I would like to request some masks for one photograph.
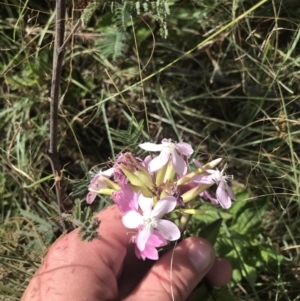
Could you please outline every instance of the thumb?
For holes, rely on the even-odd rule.
[[[153,300],[158,301],[174,300],[179,301],[186,300],[197,285],[204,277],[214,263],[215,257],[213,248],[205,239],[193,237],[195,238],[189,238],[181,242],[172,250],[167,253],[158,260],[144,277],[132,293],[123,300],[130,301],[141,300],[146,298],[149,301]]]

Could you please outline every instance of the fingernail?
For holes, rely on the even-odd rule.
[[[191,244],[187,253],[188,258],[198,272],[203,272],[207,270],[207,269],[211,264],[214,258],[214,253],[211,247],[206,244],[202,242],[198,241],[199,242],[194,242]]]

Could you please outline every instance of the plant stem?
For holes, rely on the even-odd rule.
[[[49,156],[53,174],[57,180],[55,182],[55,187],[59,211],[59,215],[61,215],[62,209],[62,191],[60,183],[61,175],[58,148],[57,150],[58,139],[57,135],[58,131],[58,119],[59,99],[59,95],[62,65],[63,65],[64,49],[62,46],[64,42],[65,23],[66,7],[66,0],[56,0],[56,10],[55,43],[53,59],[53,71],[51,85],[50,120],[50,143],[48,153]],[[63,230],[65,230],[64,222],[62,222],[63,226]]]

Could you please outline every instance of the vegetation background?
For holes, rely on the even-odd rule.
[[[207,215],[193,217],[190,226],[191,235],[199,234],[200,229],[222,215],[223,220],[220,235],[216,242],[216,253],[229,259],[234,267],[233,281],[227,287],[214,292],[210,297],[219,300],[299,300],[299,240],[299,207],[300,101],[299,97],[300,79],[300,6],[298,0],[177,0],[151,2],[103,1],[96,11],[86,9],[88,1],[76,0],[68,4],[66,36],[70,34],[79,18],[85,14],[85,25],[79,27],[66,45],[62,75],[59,114],[59,145],[60,161],[63,168],[64,205],[65,211],[60,217],[53,187],[58,178],[54,179],[47,156],[49,141],[49,101],[54,43],[55,15],[55,2],[48,0],[1,0],[0,5],[0,138],[0,215],[0,300],[18,300],[51,244],[62,233],[61,220],[67,221],[68,229],[81,225],[90,213],[84,202],[91,171],[103,168],[123,149],[134,150],[139,142],[148,140],[159,141],[163,136],[192,143],[197,152],[197,158],[204,163],[212,158],[223,157],[229,165],[228,174],[234,174],[233,186],[238,199],[228,212],[212,210],[207,204]],[[95,206],[102,207],[106,205],[106,199],[101,199]]]

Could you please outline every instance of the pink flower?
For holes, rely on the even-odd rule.
[[[156,152],[160,151],[160,154],[152,160],[149,164],[149,172],[155,172],[162,168],[169,160],[171,156],[173,166],[177,174],[181,176],[187,172],[187,165],[185,159],[189,157],[193,152],[192,147],[187,143],[182,142],[178,143],[174,143],[169,139],[163,139],[161,144],[156,144],[148,142],[139,145],[139,147],[147,151],[151,151]]]
[[[121,153],[117,158],[115,163],[114,166],[115,171],[114,174],[114,181],[122,186],[126,184],[127,184],[128,181],[127,178],[123,172],[120,168],[119,165],[125,161],[125,157],[124,154]]]
[[[180,236],[180,232],[177,226],[172,222],[167,220],[161,219],[163,215],[172,211],[175,207],[177,202],[175,198],[171,196],[165,197],[159,200],[153,208],[153,199],[144,197],[140,192],[138,199],[138,203],[142,211],[142,214],[136,211],[132,210],[124,214],[122,221],[125,227],[132,229],[138,229],[139,231],[136,237],[136,246],[140,251],[144,251],[146,247],[148,241],[155,229],[159,231],[163,238],[170,241],[177,240]]]
[[[90,204],[94,201],[98,193],[99,189],[104,188],[108,187],[107,186],[102,180],[103,176],[104,177],[108,178],[112,176],[114,172],[114,168],[109,168],[111,169],[106,169],[108,170],[98,172],[91,180],[88,188],[89,192],[87,195],[86,200],[87,203]]]
[[[147,242],[144,250],[140,251],[137,247],[136,245],[135,249],[135,253],[138,258],[142,258],[144,260],[147,258],[153,260],[157,260],[159,257],[157,247],[162,247],[166,245],[167,245],[167,240],[156,230],[154,230],[152,235],[150,237]],[[132,242],[136,243],[136,236],[132,236]]]
[[[112,196],[113,201],[116,203],[120,211],[124,213],[128,211],[133,210],[137,211],[138,209],[138,194],[131,189],[128,184],[124,184],[120,190],[113,193]]]
[[[235,196],[233,191],[232,191],[231,187],[228,186],[227,181],[228,179],[232,179],[234,177],[231,175],[225,175],[224,172],[226,168],[226,165],[220,172],[218,169],[214,170],[210,170],[210,169],[204,171],[209,174],[208,175],[204,175],[196,176],[193,178],[194,182],[202,184],[209,184],[207,185],[217,184],[218,186],[216,192],[216,198],[218,203],[225,209],[226,209],[230,208],[231,204],[231,200],[235,200]],[[210,199],[214,202],[214,198],[208,198]]]
[[[205,199],[209,200],[214,204],[218,204],[218,202],[217,198],[215,198],[206,190],[204,190],[204,191],[200,193],[200,197],[204,198]]]
[[[202,164],[198,161],[199,160],[193,159],[193,163],[199,168],[202,168]]]
[[[114,181],[120,185],[120,186],[124,186],[130,182],[130,178],[126,172],[126,171],[130,173],[135,175],[139,177],[139,175],[148,173],[148,179],[152,179],[148,171],[148,165],[151,160],[151,156],[147,156],[144,161],[142,159],[138,157],[134,157],[132,153],[128,152],[127,152],[123,154],[121,153],[118,157],[114,165]],[[125,172],[124,169],[126,170]]]

